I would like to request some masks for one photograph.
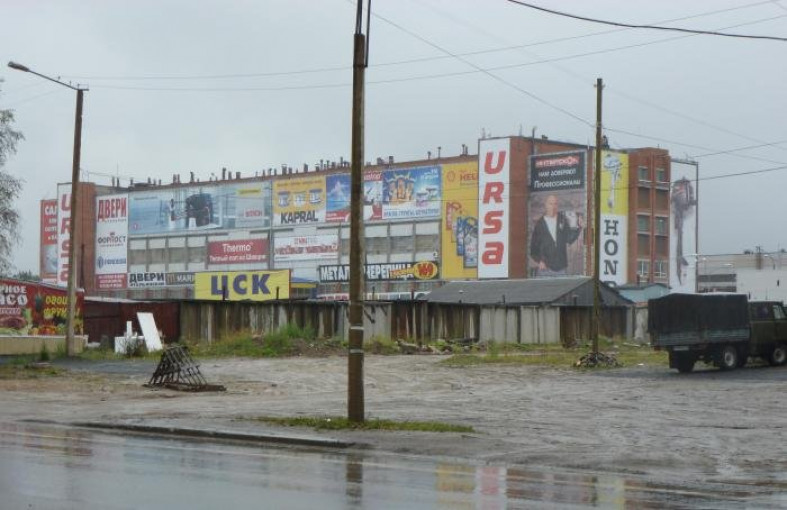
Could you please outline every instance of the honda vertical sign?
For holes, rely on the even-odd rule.
[[[507,278],[509,273],[508,262],[509,222],[510,224],[509,211],[510,185],[509,179],[510,159],[510,139],[486,139],[479,142],[479,177],[478,210],[480,225],[478,236],[478,278]]]

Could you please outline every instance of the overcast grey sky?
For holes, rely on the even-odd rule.
[[[535,133],[566,141],[590,144],[594,139],[596,77],[605,79],[604,123],[612,148],[655,146],[668,148],[675,157],[694,157],[700,162],[700,251],[705,254],[739,252],[760,245],[767,251],[787,247],[787,121],[787,43],[612,27],[559,17],[497,0],[374,0],[366,112],[366,160],[393,155],[398,160],[420,159],[441,145],[443,155],[458,155],[464,142],[475,152],[482,129],[495,136]],[[249,175],[264,168],[347,158],[350,152],[351,66],[355,3],[345,0],[150,1],[0,0],[3,23],[0,39],[1,108],[13,108],[25,137],[6,169],[26,180],[19,206],[23,216],[23,240],[13,260],[18,268],[38,271],[38,200],[56,197],[56,183],[70,181],[75,92],[4,66],[11,59],[39,72],[86,85],[82,164],[83,178],[108,184],[112,175],[170,182],[172,174],[193,171],[204,180],[223,167]],[[538,4],[586,16],[625,22],[787,37],[787,1],[714,0],[675,1],[532,0]],[[773,171],[735,177],[722,176],[780,167]]]

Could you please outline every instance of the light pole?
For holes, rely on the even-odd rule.
[[[83,93],[89,89],[85,87],[75,86],[36,72],[21,64],[12,61],[8,63],[8,67],[20,71],[30,73],[73,90],[77,92],[72,170],[70,205],[70,210],[68,256],[68,278],[67,283],[68,305],[66,323],[66,354],[73,357],[76,353],[75,330],[76,292],[76,274],[77,270],[76,257],[76,247],[78,243],[78,234],[77,199],[79,188],[79,175],[81,152],[82,117],[83,103]]]

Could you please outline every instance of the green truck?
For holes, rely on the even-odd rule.
[[[670,367],[682,373],[691,372],[698,360],[714,365],[723,370],[731,370],[744,366],[750,357],[762,358],[772,365],[779,366],[787,363],[787,314],[782,303],[770,301],[749,301],[745,294],[681,294],[677,293],[650,300],[648,304],[648,328],[654,349],[668,351]]]

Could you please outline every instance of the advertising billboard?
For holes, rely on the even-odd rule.
[[[350,174],[333,174],[325,177],[326,183],[326,222],[344,222],[349,221],[350,211]]]
[[[382,195],[383,203],[382,214],[384,219],[404,219],[428,217],[439,217],[441,213],[442,196],[441,175],[440,166],[407,168],[386,170],[382,171]]]
[[[274,204],[273,211],[275,225],[306,225],[326,222],[326,179],[324,175],[312,176],[276,180],[273,185]]]
[[[68,304],[67,291],[61,288],[16,280],[0,279],[0,335],[65,335]],[[83,308],[83,294],[79,291],[76,302],[74,327],[77,334],[82,334],[83,328],[82,312]]]
[[[694,293],[696,288],[697,238],[696,239],[698,198],[696,192],[696,166],[674,164],[671,169],[670,208],[670,241],[669,280],[671,292]]]
[[[235,200],[235,227],[240,228],[265,228],[271,225],[272,208],[271,193],[271,183],[267,181],[262,183],[246,184],[239,184],[234,186],[235,192],[234,196]]]
[[[250,239],[246,240],[234,240],[214,241],[208,243],[208,264],[240,264],[261,263],[267,261],[268,243],[268,239]]]
[[[191,272],[135,272],[127,274],[128,288],[160,288],[172,286],[192,286],[195,280],[195,273]]]
[[[585,241],[587,206],[586,173],[586,153],[582,151],[536,155],[530,157],[529,171],[528,246],[528,274],[537,277],[546,277],[568,275],[581,275],[585,273]]]
[[[56,285],[67,286],[69,270],[68,262],[68,254],[70,242],[71,222],[71,210],[70,206],[71,194],[71,184],[58,184],[57,215],[58,215],[57,224],[57,270]]]
[[[311,236],[276,236],[274,239],[274,263],[297,261],[326,260],[335,261],[338,259],[338,234],[320,234]]]
[[[629,196],[629,170],[628,155],[610,151],[602,151],[601,187],[600,258],[600,279],[608,284],[623,285],[627,283],[628,210]]]
[[[57,283],[58,265],[58,202],[56,198],[49,200],[42,200],[40,203],[40,250],[39,273],[43,283]]]
[[[510,162],[511,156],[509,139],[485,139],[479,141],[478,216],[480,221],[478,235],[478,278],[507,278],[509,273],[509,236],[510,214],[509,210],[510,188]]]
[[[473,279],[477,277],[478,255],[478,163],[447,164],[442,166],[443,178],[443,197],[441,231],[442,278],[447,279]]]
[[[277,271],[250,271],[228,272],[204,272],[195,274],[194,292],[195,299],[237,301],[249,300],[254,301],[264,301],[289,298],[290,282],[290,270],[279,270]]]
[[[124,194],[96,196],[96,233],[95,262],[96,286],[99,290],[126,288],[128,221],[128,196]]]
[[[417,280],[433,280],[439,278],[439,267],[435,262],[429,261],[419,262],[364,264],[365,281]],[[346,264],[340,265],[321,265],[318,269],[320,283],[334,283],[349,282],[349,273],[350,267]]]
[[[368,221],[381,220],[383,216],[383,176],[382,171],[378,171],[365,172],[363,181],[364,207],[363,215],[364,221]]]
[[[166,189],[153,189],[129,193],[129,235],[160,234],[164,233],[181,234],[187,231],[218,229],[230,229],[238,227],[251,228],[262,228],[270,226],[270,184],[266,182],[250,184],[240,184],[230,183],[180,186]]]
[[[128,288],[158,288],[166,286],[166,272],[134,272],[128,274]]]

